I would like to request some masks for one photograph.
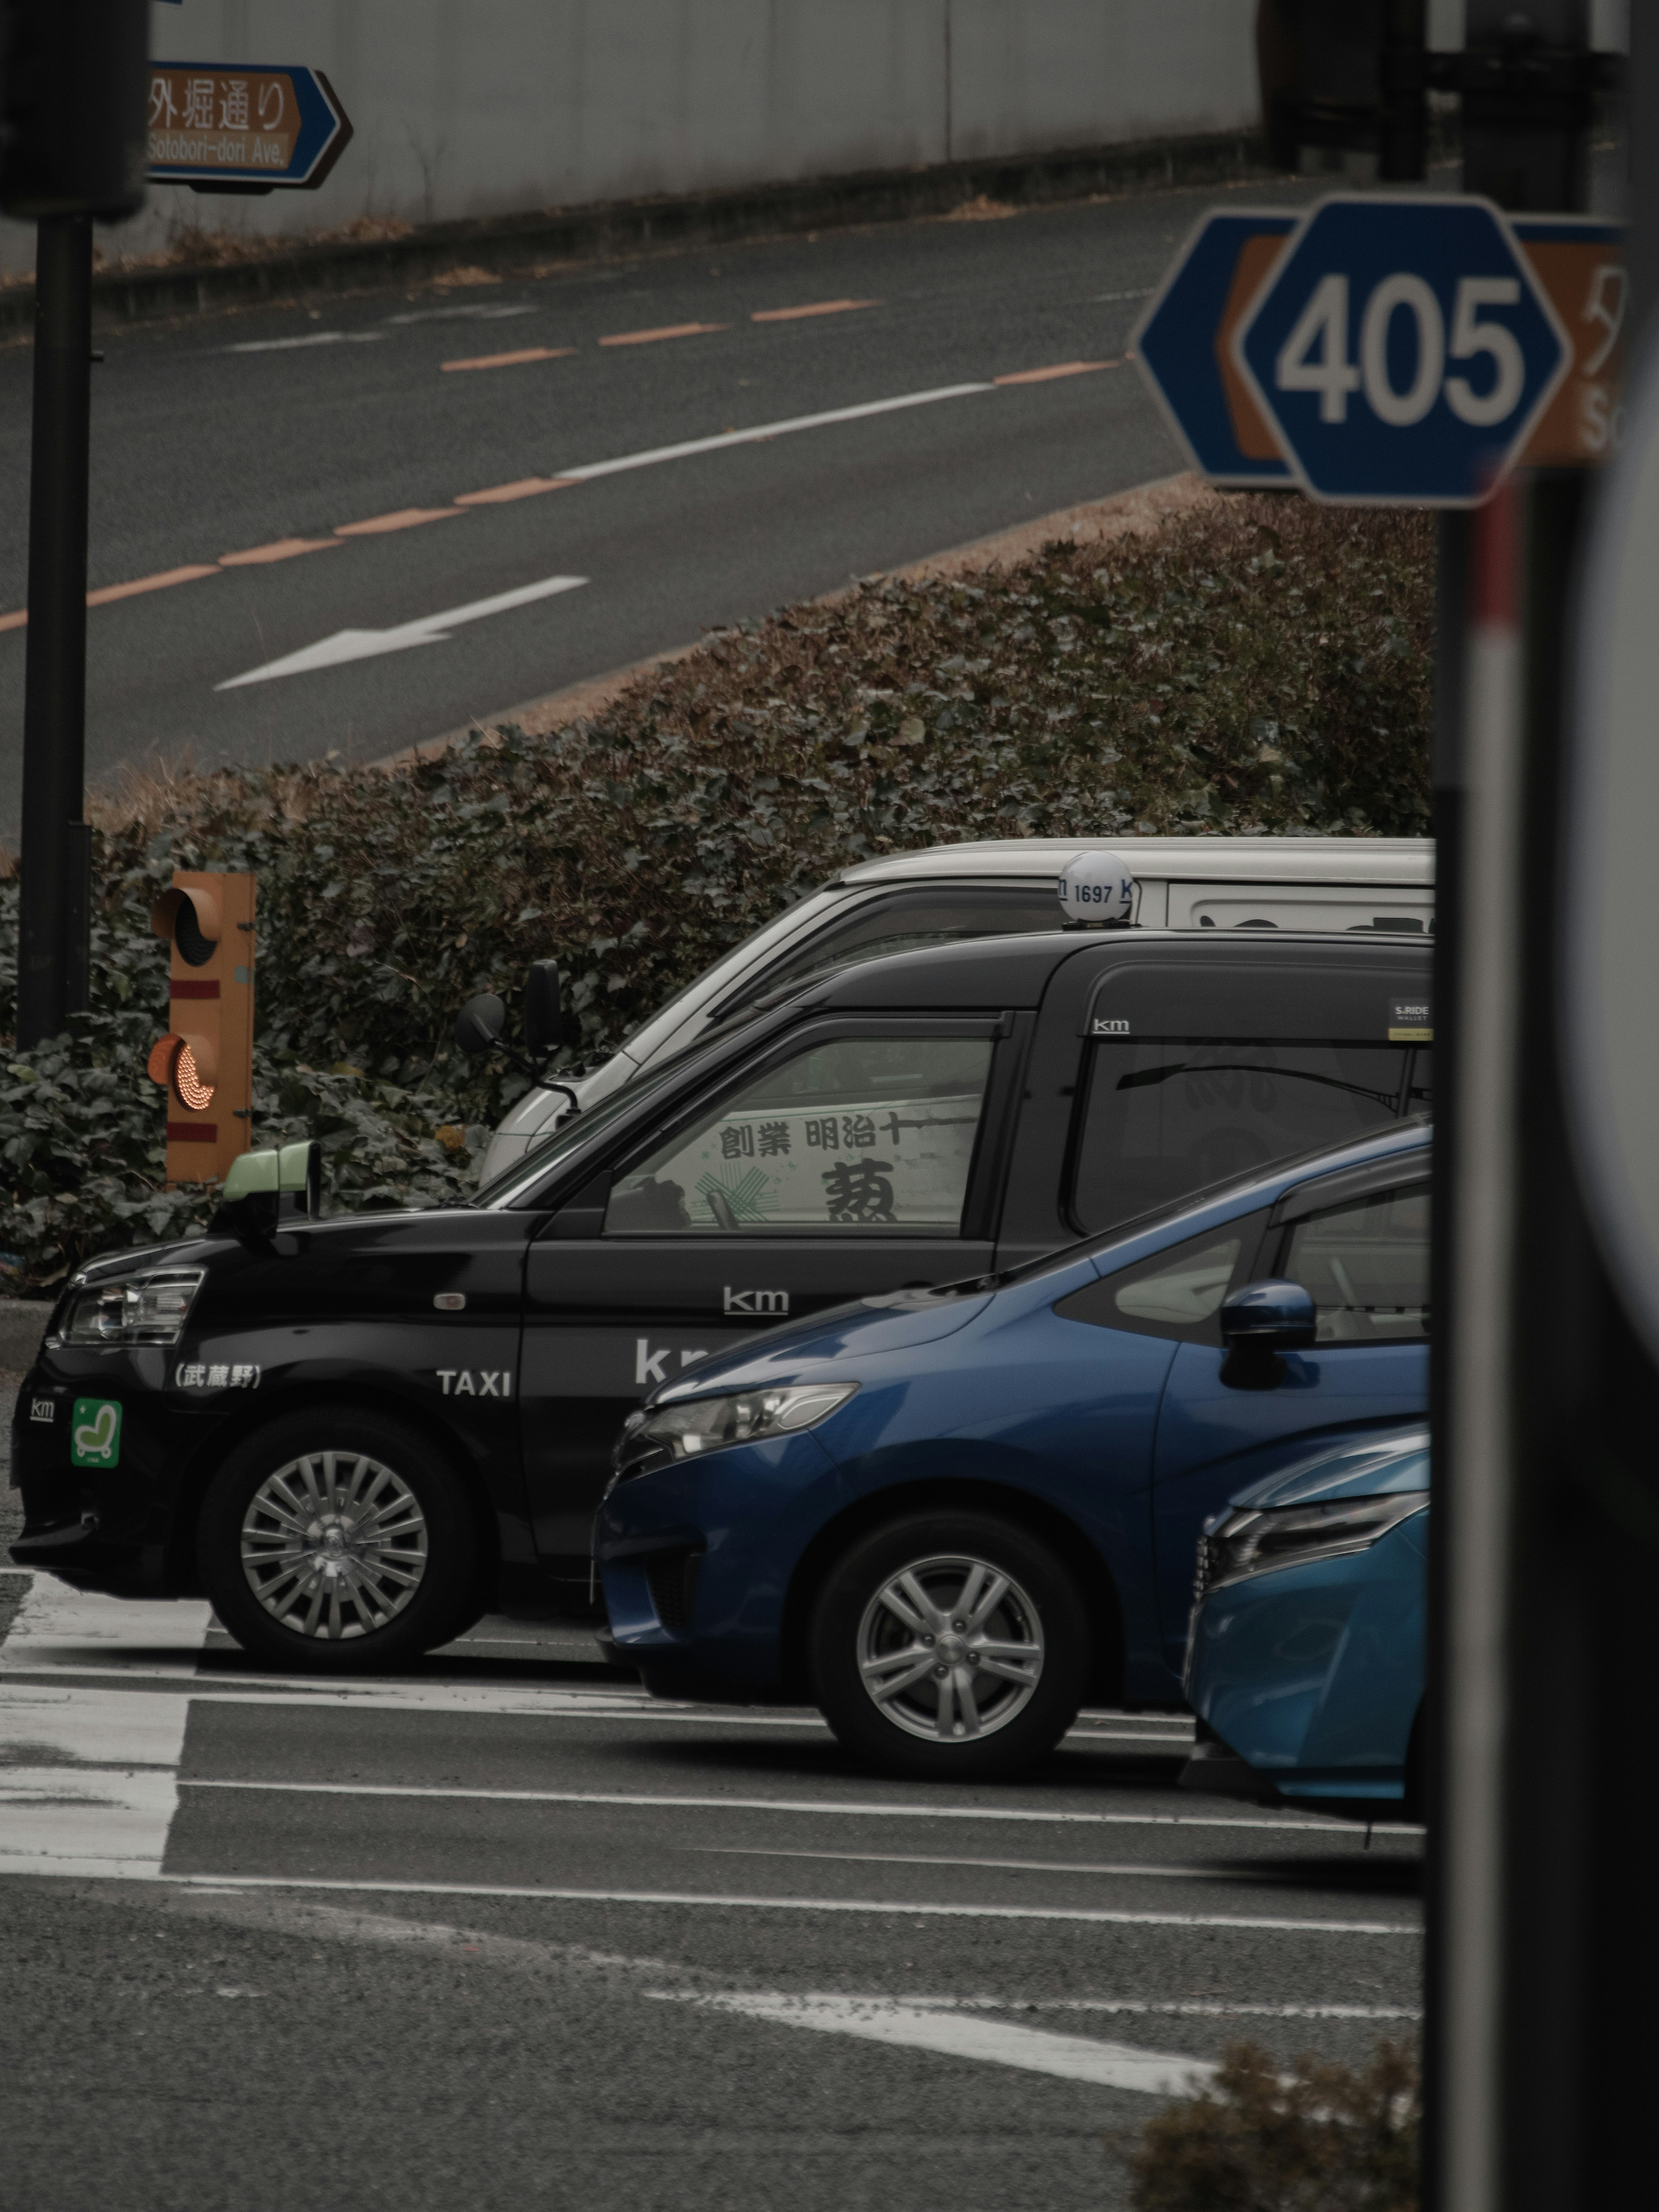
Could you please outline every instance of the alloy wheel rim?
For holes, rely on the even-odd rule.
[[[1039,1685],[1046,1653],[1041,1619],[1030,1597],[1012,1577],[989,1561],[955,1553],[917,1559],[884,1582],[866,1607],[855,1640],[857,1665],[866,1692],[885,1718],[908,1735],[947,1744],[973,1742],[1005,1728],[1030,1704]]]
[[[337,1641],[359,1638],[386,1626],[408,1607],[424,1579],[430,1546],[426,1516],[412,1490],[393,1469],[365,1453],[322,1450],[300,1455],[264,1479],[248,1505],[241,1527],[240,1561],[249,1589],[264,1610],[290,1632],[307,1639]]]

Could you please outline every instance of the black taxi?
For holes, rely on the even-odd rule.
[[[66,1285],[17,1403],[13,1464],[27,1515],[13,1560],[113,1594],[205,1595],[246,1650],[289,1668],[380,1668],[437,1646],[502,1602],[593,1607],[589,1533],[623,1419],[653,1387],[770,1322],[851,1300],[999,1272],[1164,1207],[1258,1165],[1335,1145],[1426,1109],[1430,1095],[1430,941],[1373,934],[1191,933],[1121,927],[975,941],[878,958],[830,975],[735,1022],[584,1114],[464,1206],[325,1218],[313,1194],[252,1190],[276,1154],[247,1155],[209,1235],[100,1258]]]

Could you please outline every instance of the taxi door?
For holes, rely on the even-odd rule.
[[[1028,1017],[871,1016],[819,1018],[785,1035],[741,1070],[688,1103],[574,1195],[530,1249],[526,1277],[520,1406],[526,1469],[538,1554],[555,1578],[586,1580],[592,1518],[610,1473],[610,1451],[628,1413],[656,1385],[757,1331],[866,1295],[985,1273],[994,1263],[992,1203]]]
[[[1301,1282],[1316,1301],[1318,1335],[1313,1348],[1241,1374],[1216,1346],[1185,1343],[1176,1355],[1165,1389],[1154,1460],[1153,1513],[1159,1612],[1164,1661],[1179,1677],[1185,1652],[1198,1539],[1202,1522],[1240,1489],[1348,1432],[1426,1416],[1428,1403],[1429,1184],[1426,1154],[1327,1181],[1328,1205],[1318,1205],[1318,1183],[1290,1194],[1275,1210],[1253,1273]]]

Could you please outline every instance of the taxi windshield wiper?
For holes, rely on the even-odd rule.
[[[1119,1079],[1115,1087],[1118,1091],[1159,1084],[1177,1076],[1250,1073],[1259,1073],[1332,1087],[1394,1109],[1398,1106],[1398,1088],[1384,1091],[1335,1078],[1293,1068],[1256,1063],[1200,1063],[1182,1062],[1128,1073]]]

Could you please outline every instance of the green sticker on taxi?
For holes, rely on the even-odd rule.
[[[71,1464],[77,1468],[113,1468],[118,1466],[123,1407],[117,1401],[83,1398],[75,1401],[71,1427]]]

